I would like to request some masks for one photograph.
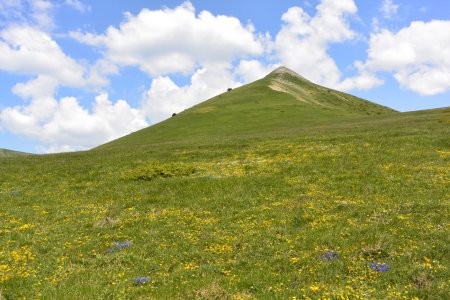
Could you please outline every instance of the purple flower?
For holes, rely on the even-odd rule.
[[[337,259],[339,255],[338,254],[337,252],[332,251],[328,251],[319,256],[319,258],[323,261],[333,261]]]
[[[140,278],[135,278],[133,279],[135,284],[138,285],[139,285],[150,282],[150,278],[148,277],[138,277]]]
[[[388,271],[391,267],[389,264],[379,263],[378,265],[376,262],[372,262],[370,265],[370,268],[373,270],[380,272],[384,272]]]
[[[129,248],[132,244],[132,242],[130,241],[126,241],[122,242],[114,242],[113,245],[114,247],[107,250],[108,253],[114,253],[116,250],[121,251],[126,248]]]
[[[114,242],[114,247],[120,250],[130,247],[132,244],[132,242],[130,241],[126,241],[122,242]]]

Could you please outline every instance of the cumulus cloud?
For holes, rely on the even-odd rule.
[[[0,22],[6,25],[13,23],[28,24],[45,30],[52,29],[54,26],[53,13],[55,6],[54,2],[47,0],[0,0]]]
[[[113,104],[108,98],[106,94],[100,94],[95,100],[91,111],[81,106],[75,97],[68,97],[58,100],[54,98],[59,86],[85,88],[90,85],[104,85],[106,76],[117,72],[117,67],[106,61],[100,60],[94,65],[87,68],[78,63],[64,52],[48,33],[28,25],[15,25],[0,32],[0,70],[16,74],[23,74],[33,78],[25,82],[21,82],[12,87],[12,92],[22,98],[30,101],[27,105],[6,108],[0,111],[0,123],[3,128],[16,134],[36,140],[41,144],[41,151],[49,152],[87,149],[144,127],[148,125],[144,116],[136,109],[130,107],[124,100],[120,100]]]
[[[8,20],[13,19],[17,19],[21,17],[20,11],[21,12],[23,8],[23,5],[22,0],[2,0],[4,1],[0,1],[0,20],[2,20],[2,23]]]
[[[362,67],[365,71],[373,73],[382,71],[387,72],[392,72],[395,78],[402,86],[422,95],[433,95],[445,92],[450,90],[450,36],[446,33],[450,32],[450,21],[444,21],[435,20],[428,22],[413,22],[407,27],[395,33],[385,29],[371,36],[367,60]]]
[[[16,134],[37,140],[41,145],[41,150],[45,152],[55,152],[81,150],[85,150],[145,127],[149,125],[137,109],[132,108],[122,99],[113,104],[108,98],[108,94],[101,94],[96,97],[91,111],[82,107],[74,97],[66,97],[59,100],[50,97],[36,98],[29,106],[19,106],[3,110],[0,114],[0,121],[6,129]]]
[[[348,16],[354,15],[358,10],[353,0],[344,0],[340,1],[328,0],[323,0],[317,7],[317,15],[311,16],[300,7],[292,7],[281,17],[284,24],[280,32],[277,34],[274,47],[277,56],[282,64],[290,68],[309,79],[317,83],[335,87],[339,85],[340,81],[341,73],[332,57],[327,52],[329,45],[333,43],[338,43],[353,39],[356,35],[348,23]]]
[[[87,5],[78,0],[66,0],[65,3],[67,5],[81,12],[85,12],[90,11],[91,7]]]
[[[119,73],[119,68],[114,64],[107,60],[100,59],[94,63],[95,64],[90,65],[88,69],[86,82],[90,87],[97,88],[103,87],[109,85],[109,77]]]
[[[38,99],[48,97],[52,97],[54,92],[58,85],[58,81],[51,77],[43,75],[39,75],[36,79],[29,80],[28,82],[22,83],[18,83],[13,87],[12,92],[24,99],[29,99],[34,98]]]
[[[45,0],[30,0],[32,1],[28,1],[28,3],[31,9],[32,14],[31,14],[36,24],[43,28],[50,28],[54,27],[54,23],[52,15],[51,17],[51,12],[53,8],[53,4],[51,1]]]
[[[399,8],[399,5],[395,4],[393,0],[384,0],[381,5],[380,9],[383,14],[384,18],[389,19],[390,19],[396,16]]]
[[[152,10],[144,9],[137,15],[127,14],[127,19],[118,27],[109,27],[103,36],[90,33],[84,34],[77,32],[70,34],[78,41],[104,48],[106,59],[121,66],[136,66],[146,73],[152,76],[158,76],[173,73],[190,73],[200,66],[217,63],[227,63],[236,58],[248,55],[262,54],[264,46],[258,36],[254,34],[253,26],[243,26],[237,18],[226,16],[215,16],[207,11],[203,11],[197,16],[193,6],[189,1],[173,9]]]
[[[15,73],[34,76],[39,75],[53,78],[61,84],[68,86],[80,86],[84,84],[84,68],[71,58],[65,54],[55,41],[46,33],[35,28],[26,25],[24,26],[14,26],[6,29],[0,32],[0,70]]]
[[[195,72],[191,78],[190,84],[185,86],[177,86],[168,76],[159,76],[153,80],[150,88],[147,92],[142,107],[142,113],[150,117],[152,122],[158,122],[168,117],[173,113],[177,113],[196,104],[223,92],[228,88],[238,87],[241,84],[235,80],[230,71],[230,66],[226,65],[215,65],[202,68]]]
[[[242,79],[243,83],[249,83],[262,78],[275,69],[281,65],[277,64],[265,65],[258,60],[252,59],[254,60],[241,60],[238,66],[236,67],[235,74]]]
[[[366,71],[361,71],[357,76],[346,78],[338,84],[338,89],[345,91],[354,90],[368,90],[381,85],[385,82],[374,74]]]
[[[153,78],[151,86],[145,95],[142,103],[141,112],[155,122],[161,121],[171,115],[224,91],[229,87],[233,87],[242,84],[234,77],[238,76],[246,82],[256,79],[256,76],[263,76],[268,68],[255,61],[245,59],[248,57],[262,54],[271,47],[271,35],[256,33],[252,24],[244,25],[236,18],[222,15],[216,16],[207,11],[203,11],[197,14],[191,2],[186,2],[173,9],[168,8],[157,10],[142,9],[136,16],[128,13],[123,23],[118,27],[109,27],[104,34],[84,33],[77,31],[70,33],[71,37],[80,42],[102,49],[103,57],[100,64],[92,68],[89,75],[95,82],[104,83],[108,74],[119,71],[113,67],[135,66]],[[169,74],[180,73],[190,77],[190,84],[180,87],[172,81]],[[244,59],[234,74],[231,63],[237,59]]]

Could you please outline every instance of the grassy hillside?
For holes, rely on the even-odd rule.
[[[288,130],[323,124],[329,125],[373,115],[385,115],[395,113],[393,110],[350,95],[322,87],[314,84],[285,68],[281,67],[262,79],[250,84],[220,95],[193,107],[173,117],[168,120],[109,143],[100,147],[105,149],[113,147],[147,145],[157,142],[180,140],[195,138],[201,139],[215,137],[233,137],[264,133],[273,135]]]
[[[27,153],[21,152],[9,150],[0,148],[0,158],[7,157],[21,156],[26,155],[30,155]]]
[[[346,299],[446,299],[450,292],[449,281],[450,108],[410,113],[395,113],[367,102],[364,110],[339,104],[332,109],[320,109],[320,104],[301,101],[290,94],[266,89],[268,78],[254,83],[262,89],[260,97],[246,93],[247,85],[188,110],[167,121],[92,151],[51,155],[2,158],[0,164],[0,298],[13,299],[291,299],[317,298]]]

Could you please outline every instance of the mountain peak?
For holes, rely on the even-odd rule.
[[[287,74],[296,77],[304,79],[306,79],[300,75],[292,70],[284,66],[281,66],[272,71],[269,75],[282,75]]]

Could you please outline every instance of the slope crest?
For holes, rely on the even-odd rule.
[[[268,75],[266,78],[269,82],[268,87],[275,91],[286,93],[292,96],[299,101],[327,108],[344,110],[350,112],[370,115],[394,112],[392,109],[382,106],[360,98],[312,83],[303,77],[291,70],[285,67],[279,67]]]

